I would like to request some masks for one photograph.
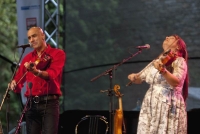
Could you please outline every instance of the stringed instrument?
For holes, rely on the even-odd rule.
[[[122,95],[119,91],[120,87],[119,85],[115,85],[114,88],[115,94],[118,98],[119,104],[119,109],[116,109],[114,119],[114,129],[113,133],[114,132],[113,134],[122,134],[122,130],[123,120],[123,115],[122,100]]]

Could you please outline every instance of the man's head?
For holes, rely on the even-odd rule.
[[[46,48],[45,35],[43,31],[40,27],[32,27],[28,30],[27,34],[28,40],[30,44],[31,44],[34,49],[39,50],[43,49],[45,46]]]

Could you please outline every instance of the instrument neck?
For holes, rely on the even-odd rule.
[[[120,97],[118,98],[119,104],[119,110],[123,110],[122,103],[122,98]]]

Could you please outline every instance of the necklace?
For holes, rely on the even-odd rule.
[[[41,57],[45,51],[47,47],[45,47],[45,49],[39,54],[37,53],[38,58],[42,58]]]
[[[44,51],[39,54],[37,54],[38,58],[41,58],[42,54],[43,56]]]

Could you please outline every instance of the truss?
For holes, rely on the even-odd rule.
[[[45,33],[46,37],[46,42],[47,42],[55,46],[56,49],[58,46],[59,30],[59,0],[43,0],[42,5],[42,14],[43,12],[42,17],[42,27]]]

